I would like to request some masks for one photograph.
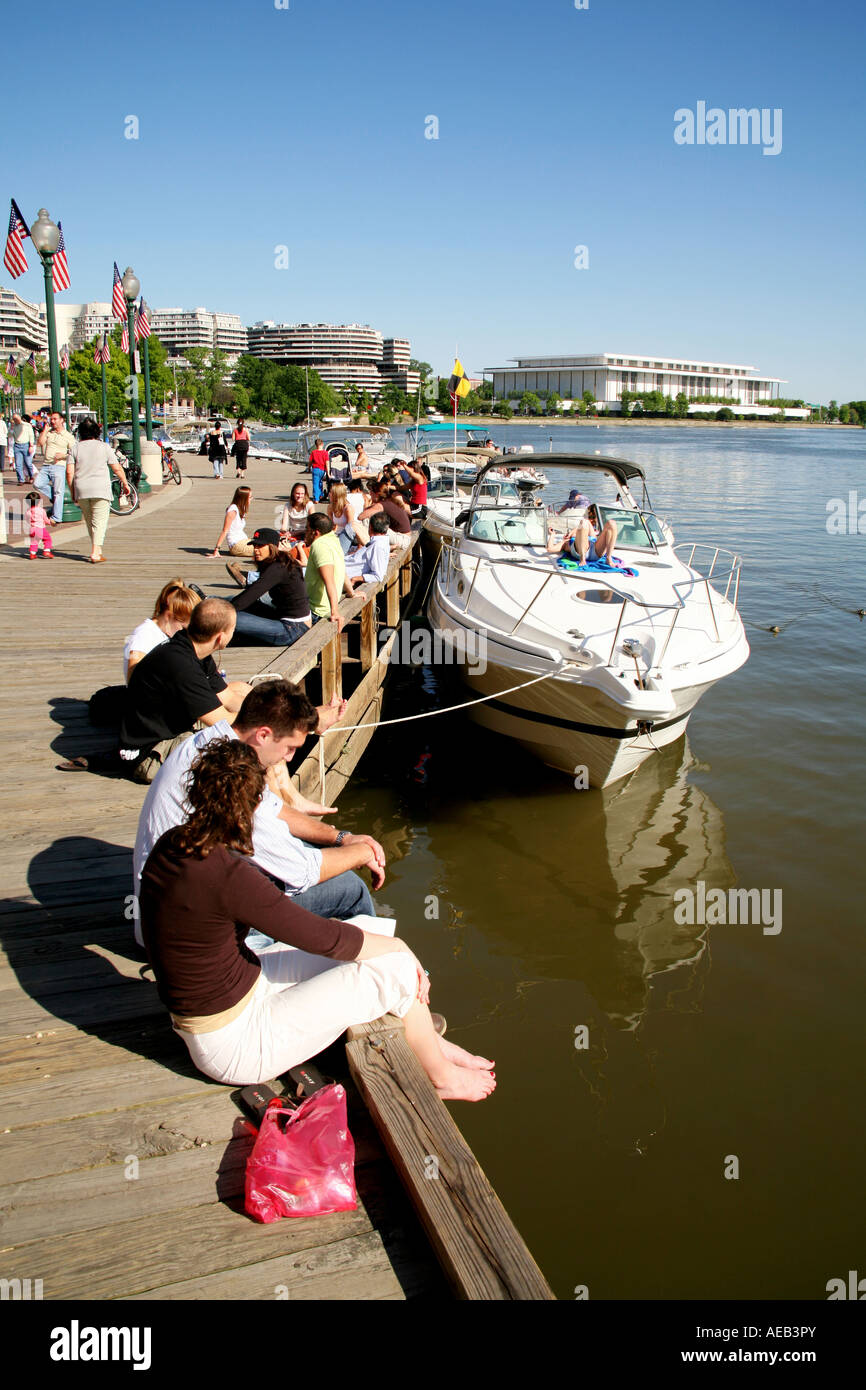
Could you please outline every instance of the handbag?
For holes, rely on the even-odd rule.
[[[304,1217],[356,1209],[357,1200],[354,1176],[354,1143],[347,1126],[346,1093],[342,1085],[326,1085],[295,1109],[283,1096],[269,1101],[247,1165],[245,1179],[245,1211],[254,1219],[267,1225],[283,1217]]]

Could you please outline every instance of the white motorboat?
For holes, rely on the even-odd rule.
[[[525,496],[518,504],[489,506],[483,492],[491,464],[481,468],[469,504],[455,519],[456,537],[445,537],[429,603],[429,617],[475,694],[492,697],[469,711],[483,725],[517,740],[544,762],[591,786],[606,786],[628,775],[660,748],[684,736],[693,706],[709,688],[743,664],[750,652],[737,607],[741,562],[733,552],[702,543],[674,544],[670,531],[651,510],[642,468],[628,460],[561,454],[545,456],[545,466],[562,480],[553,502],[561,501],[577,478],[594,493],[599,525],[616,524],[615,566],[597,561],[586,566],[551,550],[581,516],[580,504],[544,509]],[[632,494],[631,483],[642,483],[641,503]]]
[[[424,525],[426,534],[437,544],[443,539],[455,537],[457,518],[469,507],[479,472],[479,464],[499,456],[486,451],[479,460],[477,451],[469,452],[443,448],[432,450],[419,458],[419,464],[426,466],[430,474],[427,501],[427,513]],[[493,469],[486,477],[480,494],[488,507],[509,506],[520,506],[521,494],[513,482]]]

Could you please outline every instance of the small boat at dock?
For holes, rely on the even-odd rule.
[[[429,623],[452,648],[465,681],[477,695],[494,697],[470,709],[472,719],[517,741],[546,763],[591,786],[604,787],[628,775],[661,748],[683,736],[695,704],[713,685],[747,661],[749,648],[737,606],[742,561],[734,553],[706,543],[674,543],[672,532],[652,511],[641,466],[625,460],[562,453],[545,456],[545,466],[563,481],[542,507],[529,495],[515,503],[490,505],[484,492],[493,462],[481,467],[469,501],[455,519],[455,535],[445,536],[429,602]],[[595,494],[599,525],[616,524],[615,564],[581,563],[550,550],[586,512],[573,483],[578,480]],[[634,483],[643,487],[640,503],[631,492]]]

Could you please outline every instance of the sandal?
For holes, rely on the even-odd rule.
[[[57,765],[57,770],[73,772],[90,770],[88,759],[84,756],[78,756],[70,759]]]

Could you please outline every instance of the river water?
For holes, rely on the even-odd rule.
[[[631,458],[644,466],[655,511],[672,522],[677,540],[713,541],[744,556],[740,603],[753,653],[745,666],[703,697],[686,736],[618,786],[585,792],[457,713],[377,733],[341,803],[340,823],[377,834],[389,852],[390,872],[379,901],[431,972],[433,1006],[447,1015],[453,1040],[496,1059],[498,1089],[486,1103],[452,1107],[463,1132],[560,1299],[586,1288],[589,1298],[826,1298],[826,1281],[863,1266],[863,933],[866,890],[861,834],[866,768],[863,689],[866,592],[866,534],[831,534],[827,521],[866,497],[866,433],[802,429],[509,426],[491,431],[502,444],[532,443],[540,456],[547,447]],[[782,910],[773,925],[678,925],[673,893],[698,885],[763,889]],[[390,678],[385,716],[441,707],[466,696],[442,668],[397,669]]]

